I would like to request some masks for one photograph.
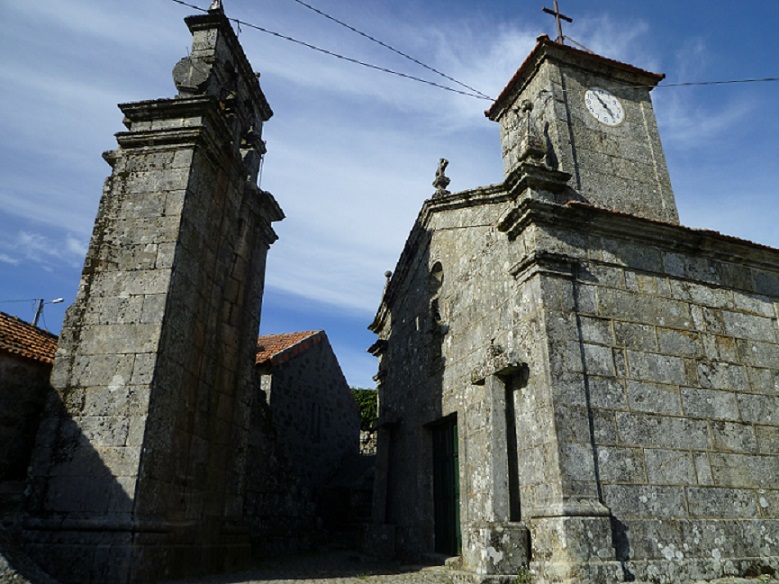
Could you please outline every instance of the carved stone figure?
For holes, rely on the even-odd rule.
[[[451,193],[446,188],[450,182],[450,178],[445,175],[445,170],[449,163],[447,159],[441,158],[439,161],[439,165],[435,175],[435,179],[432,184],[437,189],[433,196],[443,196]]]

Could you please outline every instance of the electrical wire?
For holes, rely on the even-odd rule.
[[[766,77],[764,78],[757,78],[734,80],[707,81],[693,82],[688,82],[670,83],[657,86],[659,87],[675,87],[698,86],[706,86],[732,84],[752,83],[771,82],[779,82],[779,77]]]
[[[462,83],[413,58],[383,42],[309,5],[301,0],[294,1],[372,41],[465,88],[470,91],[463,91],[411,75],[375,65],[322,48],[309,43],[253,24],[239,19],[227,17],[230,21],[235,22],[238,27],[242,25],[330,56],[368,68],[432,86],[440,89],[474,98],[491,101],[496,101],[485,94]],[[779,77],[766,77],[742,79],[669,83],[655,85],[639,86],[624,84],[632,88],[666,88],[755,83],[775,82],[779,81]],[[199,7],[183,0],[170,0],[176,3],[208,14],[208,10]]]
[[[430,71],[474,93],[483,98],[492,100],[493,99],[476,89],[450,76],[443,73],[432,67],[378,39],[320,10],[301,0],[292,0],[295,2],[314,12],[383,47]]]
[[[444,90],[458,94],[485,100],[493,101],[493,99],[482,94],[464,91],[460,90],[414,76],[372,64],[331,51],[292,37],[234,18],[227,18],[239,25],[257,30],[294,43],[324,54],[368,68],[425,84]],[[207,10],[181,0],[170,0],[173,2],[203,12],[209,12]]]

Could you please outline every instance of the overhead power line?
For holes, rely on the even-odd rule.
[[[460,90],[408,74],[372,64],[325,49],[312,44],[253,24],[239,19],[227,18],[240,26],[251,28],[294,43],[324,54],[368,68],[429,85],[444,90],[462,95],[490,101],[494,99],[477,92]],[[197,6],[181,0],[171,0],[176,3],[203,12],[209,12]]]
[[[489,96],[470,86],[465,84],[450,76],[443,73],[432,67],[378,39],[320,10],[301,0],[292,0],[295,2],[318,14],[379,45],[436,74],[474,93],[483,98],[493,100]]]
[[[411,75],[375,65],[328,50],[309,43],[236,18],[227,18],[239,27],[244,26],[294,43],[327,55],[355,64],[381,72],[390,74],[451,92],[483,100],[494,101],[491,97],[456,80],[417,60],[371,36],[309,5],[301,0],[294,1],[351,30],[437,74],[469,90],[464,91]],[[666,88],[754,83],[779,82],[779,77],[765,77],[742,79],[668,83],[660,84],[656,88]],[[182,0],[171,0],[171,1],[207,14],[208,10]]]
[[[657,87],[674,87],[697,86],[719,85],[730,84],[756,83],[767,82],[779,82],[779,77],[766,77],[764,78],[757,78],[734,80],[705,81],[695,82],[684,82],[663,84]]]

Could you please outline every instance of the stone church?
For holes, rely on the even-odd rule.
[[[387,552],[411,558],[434,552],[455,558],[452,565],[486,583],[520,575],[540,583],[681,582],[725,576],[775,574],[779,564],[779,250],[680,224],[649,92],[664,76],[562,44],[543,36],[485,115],[500,125],[505,177],[503,183],[456,193],[446,192],[445,160],[436,178],[437,193],[423,204],[370,328],[379,336],[370,351],[378,357],[379,431],[373,523],[365,535]]]
[[[372,521],[364,535],[371,551],[404,557],[445,554],[458,581],[621,582],[641,580],[659,583],[778,572],[779,559],[779,250],[680,225],[649,94],[662,76],[542,38],[486,115],[500,124],[505,168],[504,183],[450,194],[444,159],[435,178],[436,194],[424,204],[373,321],[380,410]],[[227,18],[216,0],[208,13],[185,19],[193,38],[192,51],[174,69],[177,97],[121,105],[127,131],[117,134],[118,148],[103,155],[113,170],[106,183],[76,300],[66,314],[28,474],[27,508],[18,532],[25,551],[63,584],[148,582],[242,567],[255,548],[282,549],[273,522],[305,526],[317,518],[299,512],[321,469],[311,468],[302,481],[288,481],[262,405],[278,401],[281,381],[340,372],[323,334],[311,330],[259,353],[257,342],[267,252],[276,238],[272,224],[285,216],[273,196],[255,184],[265,147],[261,130],[273,112]],[[338,414],[320,394],[310,401],[309,433],[351,447],[343,429],[358,420]],[[289,440],[287,456],[305,467],[305,448]],[[335,402],[347,402],[342,378],[331,387]],[[16,352],[0,364],[21,371]]]

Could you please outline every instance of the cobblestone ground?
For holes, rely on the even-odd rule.
[[[260,561],[254,568],[244,572],[198,579],[177,580],[174,584],[285,584],[294,583],[317,584],[448,584],[452,582],[452,570],[442,566],[406,566],[390,562],[380,562],[354,552],[339,551],[339,552],[316,553],[303,556]]]
[[[379,562],[357,553],[344,551],[318,553],[262,561],[252,569],[238,573],[194,579],[178,580],[167,584],[361,584],[460,584],[469,580],[462,572],[455,572],[445,566],[406,566],[390,562]],[[673,584],[779,584],[779,580],[761,577],[756,579],[727,578],[709,582],[679,582]],[[638,581],[633,584],[646,584]]]

